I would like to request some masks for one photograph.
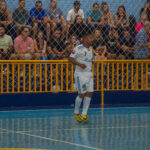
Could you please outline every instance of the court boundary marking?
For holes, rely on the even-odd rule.
[[[37,138],[40,138],[46,140],[57,142],[63,143],[67,144],[81,147],[90,149],[95,150],[102,150],[104,149],[89,146],[75,143],[70,142],[66,141],[59,140],[45,137],[32,134],[30,134],[22,132],[16,131],[17,132],[10,130],[0,128],[0,130],[6,131],[11,133],[15,133],[25,135]]]

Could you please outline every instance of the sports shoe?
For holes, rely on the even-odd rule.
[[[87,124],[89,123],[88,118],[87,120],[87,115],[85,115],[81,114],[82,123],[83,122]]]
[[[75,118],[77,122],[81,123],[82,122],[82,118],[81,118],[80,114],[76,114],[74,113]]]

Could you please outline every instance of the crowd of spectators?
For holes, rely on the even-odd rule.
[[[61,9],[57,7],[57,0],[49,0],[49,7],[46,11],[42,6],[42,1],[38,0],[33,8],[28,12],[25,8],[26,0],[19,0],[19,6],[14,11],[11,16],[10,10],[7,7],[6,0],[1,0],[0,3],[0,60],[9,60],[7,59],[15,60],[34,59],[38,60],[43,58],[43,57],[49,60],[67,59],[71,53],[74,47],[82,43],[82,34],[85,28],[87,27],[91,29],[93,33],[94,39],[92,46],[97,59],[149,59],[150,57],[150,12],[150,1],[146,4],[145,8],[142,9],[140,18],[140,22],[136,23],[136,20],[134,16],[128,16],[128,15],[124,6],[119,6],[115,14],[110,11],[109,6],[106,2],[102,2],[102,4],[95,2],[91,8],[91,10],[89,10],[85,13],[81,8],[80,1],[73,1],[73,8],[68,12],[66,20]]]

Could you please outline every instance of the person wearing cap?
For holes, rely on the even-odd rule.
[[[11,58],[12,48],[13,50],[13,44],[12,39],[9,35],[5,34],[5,26],[2,24],[0,24],[0,60],[3,60],[1,59],[6,60],[7,60]]]
[[[80,1],[75,1],[74,4],[74,8],[73,8],[70,10],[69,11],[67,15],[67,24],[70,25],[74,23],[76,16],[79,16],[77,15],[81,16],[81,17],[84,23],[84,13],[82,9],[80,9]]]
[[[82,30],[83,34],[83,44],[79,45],[80,46],[75,47],[72,53],[69,58],[69,61],[75,65],[76,65],[75,69],[75,73],[74,75],[76,86],[78,90],[78,95],[75,101],[75,106],[74,113],[75,119],[79,122],[88,123],[87,114],[88,108],[89,108],[93,92],[93,79],[92,64],[92,60],[95,58],[92,47],[91,46],[93,42],[93,36],[90,29],[87,26],[83,32]],[[79,111],[82,101],[83,99],[83,108],[81,116],[79,112]]]

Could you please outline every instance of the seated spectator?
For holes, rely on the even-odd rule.
[[[148,21],[143,24],[143,28],[138,32],[136,39],[135,52],[134,57],[137,59],[145,59],[149,58],[150,54],[149,48],[150,50],[150,44],[148,42],[147,35],[150,34],[150,24]]]
[[[105,59],[106,47],[104,41],[102,37],[102,34],[100,30],[99,29],[95,29],[94,32],[94,40],[92,45],[94,53],[96,56],[97,61],[98,60],[103,59]]]
[[[4,24],[0,24],[0,60],[3,60],[14,59],[12,55],[11,57],[13,46],[13,44],[12,39],[9,35],[5,34],[5,28]]]
[[[142,10],[142,14],[146,14],[147,16],[148,21],[150,21],[150,0],[147,0],[147,3],[143,11]]]
[[[122,58],[125,59],[134,59],[134,54],[135,50],[134,45],[135,47],[135,40],[131,37],[130,32],[128,28],[127,28],[125,29],[124,29],[123,33],[123,37],[124,38],[120,39],[120,46],[121,50],[120,51],[123,56]]]
[[[66,33],[64,33],[66,29],[66,24],[63,14],[62,10],[59,8],[57,8],[57,0],[50,0],[50,8],[47,9],[48,24],[49,23],[50,23],[52,30],[53,33],[55,29],[58,28],[60,29],[61,28],[64,35]],[[47,40],[49,40],[49,37],[51,36],[47,37]]]
[[[46,57],[46,53],[47,43],[44,39],[44,35],[42,31],[38,31],[36,38],[34,40],[34,46],[36,55],[36,59],[40,59],[42,56]]]
[[[74,1],[74,8],[73,8],[70,10],[69,11],[67,15],[67,23],[69,26],[70,28],[70,24],[71,25],[75,22],[76,16],[81,16],[82,22],[84,22],[84,13],[82,9],[80,9],[80,1]]]
[[[29,37],[30,33],[30,31],[29,27],[25,27],[27,26],[23,27],[22,26],[21,33],[17,38],[16,36],[16,39],[14,41],[15,55],[17,60],[18,59],[23,60],[28,58],[30,61],[30,59],[34,59],[35,55],[34,54],[35,50],[34,52],[34,43],[33,39]]]
[[[7,34],[11,35],[12,26],[11,25],[12,21],[11,14],[10,10],[7,8],[7,5],[5,0],[1,0],[0,3],[0,24],[4,24],[6,31]]]
[[[19,0],[19,7],[13,12],[13,16],[14,30],[16,31],[17,35],[19,35],[21,28],[27,25],[28,19],[28,12],[24,9],[25,7],[25,0]]]
[[[123,36],[122,35],[123,32],[122,32],[124,28],[129,27],[129,22],[128,15],[126,13],[125,7],[123,6],[119,6],[118,10],[116,14],[114,16],[115,21],[114,21],[116,28],[117,26],[119,36]]]
[[[111,28],[109,32],[108,38],[107,38],[106,42],[107,52],[107,56],[106,54],[107,59],[116,59],[120,54],[120,48],[119,37],[118,32],[116,28]]]
[[[48,59],[52,60],[55,59],[59,59],[59,55],[60,56],[62,51],[64,50],[65,46],[65,40],[61,35],[61,30],[57,29],[55,29],[55,30],[52,37],[51,38],[48,42],[47,45],[47,53]]]
[[[135,31],[136,36],[137,35],[139,31],[143,28],[143,24],[148,21],[147,16],[146,14],[142,14],[140,18],[140,22],[136,24]]]
[[[70,38],[70,42],[73,47],[73,48],[77,46],[78,44],[79,46],[79,42],[77,41],[77,37],[74,33]]]
[[[102,16],[103,14],[102,19],[103,21],[104,19],[104,24],[106,24],[110,26],[110,27],[114,27],[114,23],[113,19],[112,14],[109,9],[108,4],[106,2],[102,2],[101,6]]]
[[[84,31],[86,27],[86,25],[84,24],[82,19],[81,16],[77,15],[79,16],[76,16],[74,24],[72,24],[69,30],[69,36],[74,35],[72,34],[76,35],[78,40],[81,40],[82,35],[82,31]]]
[[[46,12],[42,7],[42,2],[40,1],[36,1],[35,6],[35,7],[30,10],[30,17],[29,21],[30,23],[33,27],[33,37],[34,39],[37,32],[37,29],[44,30],[45,28],[46,32],[48,38],[50,34],[50,26],[51,25],[47,24],[47,16]]]
[[[90,28],[93,29],[97,28],[104,25],[104,23],[101,19],[102,15],[102,13],[99,9],[99,4],[98,3],[94,3],[93,6],[93,10],[88,11],[87,16],[87,22]]]

